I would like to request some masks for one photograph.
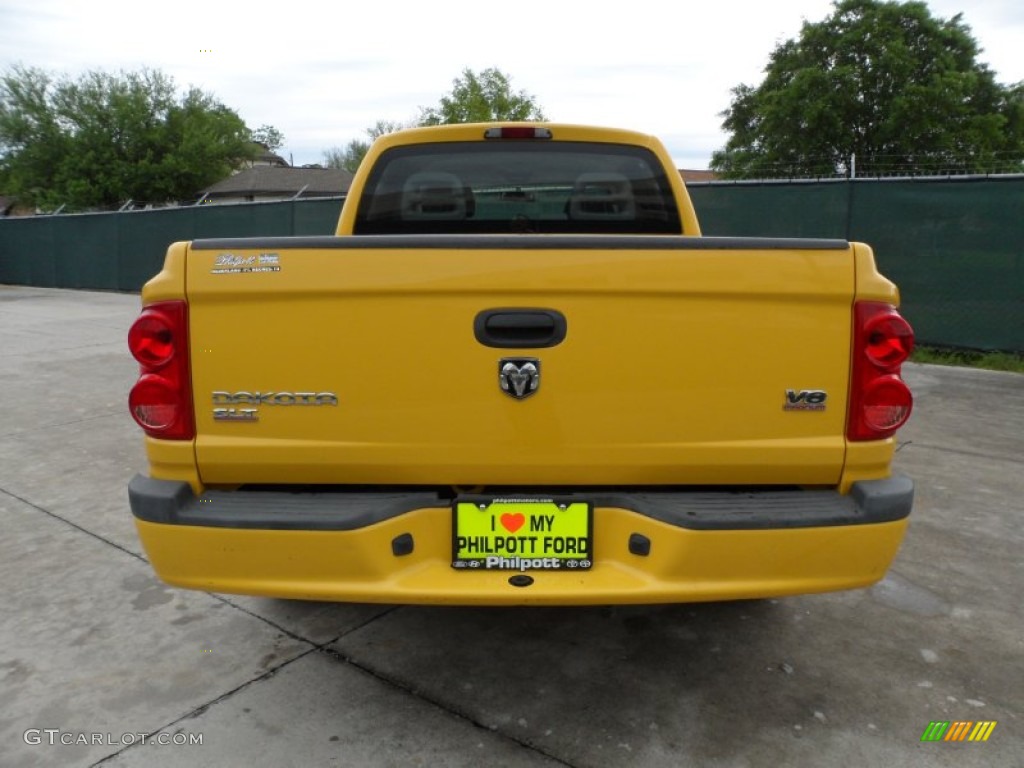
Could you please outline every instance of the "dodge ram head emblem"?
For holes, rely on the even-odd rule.
[[[516,399],[523,399],[535,393],[539,387],[540,381],[540,360],[533,358],[502,358],[499,362],[499,383],[502,390],[510,396]]]

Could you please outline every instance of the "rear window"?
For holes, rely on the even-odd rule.
[[[578,142],[517,141],[513,142],[454,142],[397,147],[382,154],[373,168],[357,212],[355,234],[564,233],[677,234],[681,232],[679,213],[662,165],[650,150],[634,146]]]

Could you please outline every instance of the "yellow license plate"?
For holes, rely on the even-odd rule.
[[[453,509],[453,553],[452,566],[457,569],[498,570],[584,570],[592,567],[592,505],[588,502],[568,501],[546,498],[465,498],[456,500]]]

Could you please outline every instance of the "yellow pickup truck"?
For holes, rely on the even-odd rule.
[[[911,328],[897,312],[898,289],[878,273],[869,246],[837,240],[702,237],[687,192],[664,147],[652,137],[624,131],[545,123],[495,123],[412,129],[378,139],[356,175],[334,236],[195,240],[171,245],[162,271],[144,286],[141,314],[129,332],[129,348],[142,369],[129,398],[130,412],[144,431],[150,471],[131,480],[128,495],[141,540],[157,574],[169,584],[203,590],[319,600],[452,604],[589,604],[678,602],[753,598],[855,588],[880,580],[898,550],[912,505],[913,483],[890,471],[895,432],[911,414],[912,397],[899,372],[914,343]]]

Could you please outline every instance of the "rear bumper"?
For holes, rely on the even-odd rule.
[[[530,571],[534,582],[525,588],[511,585],[509,571],[464,571],[451,568],[451,503],[430,493],[287,493],[258,491],[208,492],[197,498],[187,484],[136,476],[129,486],[130,502],[142,543],[158,575],[170,584],[194,589],[306,599],[403,603],[466,604],[580,604],[680,602],[753,598],[857,588],[882,579],[902,541],[913,500],[913,483],[903,476],[856,483],[848,497],[829,491],[587,493],[594,504],[594,565],[589,571]],[[629,543],[638,539],[649,542],[649,552],[640,555]]]

